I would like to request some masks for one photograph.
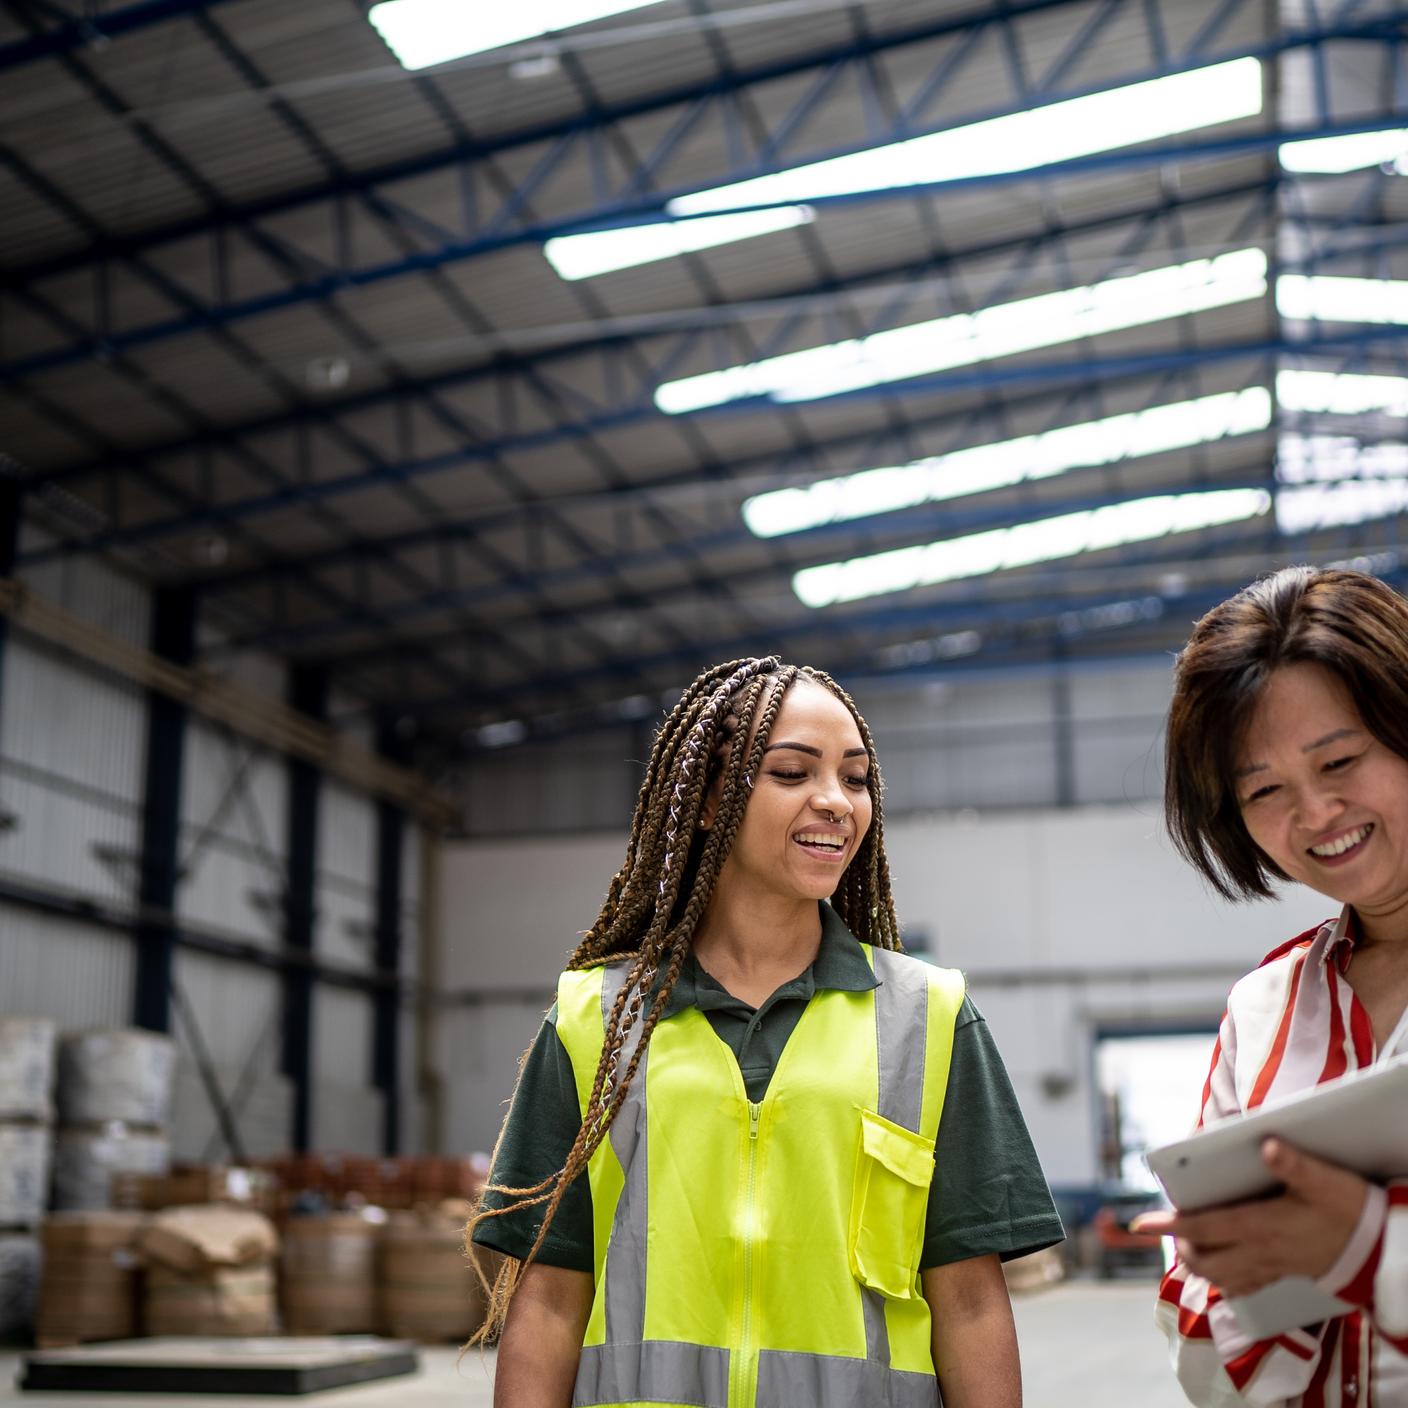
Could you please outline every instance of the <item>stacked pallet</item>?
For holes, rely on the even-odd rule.
[[[166,1036],[139,1029],[83,1031],[65,1035],[59,1043],[57,1092],[60,1123],[54,1149],[53,1204],[57,1210],[97,1210],[112,1207],[113,1177],[124,1174],[166,1174],[170,1163],[169,1120],[176,1054],[174,1043]]]
[[[33,1319],[39,1277],[40,1251],[37,1230],[47,1205],[53,1136],[51,1092],[53,1081],[56,1030],[53,1022],[40,1017],[0,1017],[0,1336],[27,1330]]]

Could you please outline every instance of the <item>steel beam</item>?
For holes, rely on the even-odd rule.
[[[165,692],[150,688],[147,692],[147,741],[139,874],[139,914],[176,912],[179,877],[179,849],[184,745],[188,708]],[[138,918],[138,948],[133,999],[133,1024],[160,1032],[171,1031],[173,940],[168,926]],[[162,587],[154,593],[151,640],[153,655],[182,669],[190,666],[195,656],[197,607],[195,592],[186,587]]]
[[[318,770],[300,757],[288,757],[287,861],[288,875],[284,895],[284,946],[301,955],[312,955],[315,949],[316,905],[316,868],[321,780]],[[306,1152],[311,1145],[313,1109],[312,1049],[314,1013],[312,968],[300,965],[286,969],[283,1008],[282,1072],[292,1081],[294,1098],[291,1140],[294,1151]],[[328,680],[321,670],[296,667],[290,672],[288,705],[307,717],[322,723],[327,718]]]
[[[0,275],[0,287],[71,272],[116,257],[145,253],[168,243],[243,227],[276,214],[375,192],[379,188],[440,171],[470,167],[506,153],[549,146],[548,152],[497,212],[475,217],[481,237],[491,240],[521,226],[529,192],[540,190],[556,171],[580,166],[592,137],[632,118],[682,108],[688,119],[674,125],[643,164],[645,171],[658,170],[713,105],[748,87],[816,70],[828,88],[835,79],[829,70],[854,64],[863,73],[876,56],[926,41],[977,32],[1036,13],[1073,4],[1073,0],[1016,0],[1009,4],[858,40],[783,62],[742,68],[624,104],[595,104],[589,112],[490,139],[464,142],[358,173],[338,172],[326,180],[253,202],[217,205],[212,211],[136,235],[105,238],[79,250],[33,262]],[[1264,43],[1212,52],[1206,47],[1214,35],[1199,35],[1181,52],[1150,68],[1120,76],[1119,83],[1141,81],[1241,56],[1270,59],[1290,50],[1337,41],[1385,42],[1402,37],[1392,17],[1374,17],[1363,21],[1285,32]],[[642,198],[633,175],[612,202],[600,198],[591,208],[576,212],[562,229],[579,229],[593,220],[627,220],[658,212],[666,199],[696,187],[667,188]],[[822,160],[943,128],[922,123],[922,111],[905,110],[890,134],[868,134],[867,141],[809,151],[804,160]],[[710,174],[709,185],[722,185],[774,170],[776,140],[736,160],[732,169]],[[796,150],[798,130],[821,103],[808,91],[778,126]],[[1102,91],[1115,85],[1047,89],[1040,82],[1029,89],[1027,105]],[[1004,109],[965,114],[964,123],[1004,115]],[[1234,0],[1222,10],[1245,7],[1253,0]],[[544,226],[528,238],[545,239]]]
[[[377,802],[374,953],[376,966],[381,971],[399,973],[401,952],[403,855],[407,828],[405,811],[383,800]],[[400,1026],[403,1006],[395,989],[379,992],[374,999],[373,1026],[372,1080],[383,1096],[382,1151],[388,1157],[400,1152],[402,1138],[400,1064]],[[393,720],[383,721],[378,730],[378,751],[392,763],[406,763],[409,751]]]
[[[85,0],[83,14],[50,30],[0,45],[0,73],[44,59],[56,57],[82,49],[101,50],[111,41],[159,24],[201,13],[225,2],[221,0],[151,0],[106,12],[90,6]]]

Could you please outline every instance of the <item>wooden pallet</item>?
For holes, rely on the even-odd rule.
[[[32,1351],[24,1356],[19,1383],[20,1389],[86,1392],[298,1395],[409,1374],[420,1367],[416,1349],[412,1344],[367,1336],[330,1338],[176,1339],[129,1340],[64,1349]]]

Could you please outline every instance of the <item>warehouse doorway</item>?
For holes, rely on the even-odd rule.
[[[1178,1139],[1189,1133],[1197,1117],[1216,1032],[1211,1028],[1173,1031],[1106,1032],[1096,1035],[1096,1080],[1100,1096],[1100,1165],[1103,1179],[1133,1190],[1157,1191],[1158,1185],[1144,1162],[1144,1149]]]

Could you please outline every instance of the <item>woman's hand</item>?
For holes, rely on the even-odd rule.
[[[1262,1158],[1286,1191],[1276,1197],[1192,1213],[1146,1213],[1130,1224],[1133,1231],[1176,1237],[1179,1260],[1230,1296],[1248,1295],[1288,1275],[1320,1278],[1337,1263],[1360,1219],[1369,1186],[1358,1175],[1270,1138],[1262,1145]]]

